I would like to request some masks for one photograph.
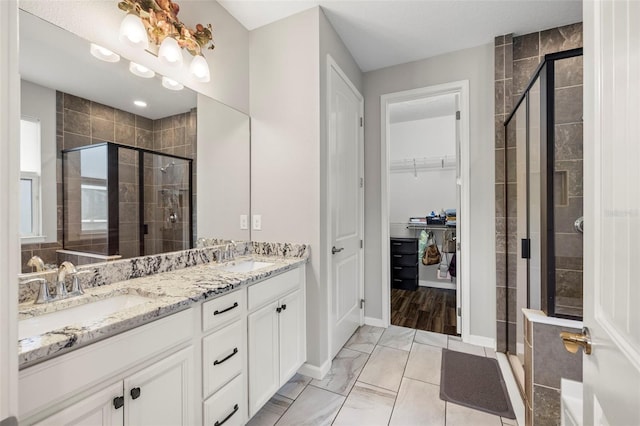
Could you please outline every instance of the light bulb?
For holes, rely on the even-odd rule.
[[[167,77],[163,77],[162,80],[162,86],[170,90],[176,90],[174,91],[182,90],[184,86],[176,81]]]
[[[210,73],[208,64],[205,58],[201,55],[196,55],[193,59],[190,65],[190,73],[193,75],[194,79],[200,82],[210,82]]]
[[[145,78],[151,78],[155,76],[155,72],[144,66],[136,63],[132,61],[129,66],[129,71],[135,75]]]
[[[179,67],[182,65],[183,61],[182,51],[177,42],[174,38],[170,37],[166,37],[162,42],[159,49],[158,54],[159,59],[166,64],[173,67]]]
[[[131,46],[145,49],[149,49],[149,42],[146,30],[140,18],[133,14],[129,13],[124,18],[121,24],[119,34],[119,40]]]
[[[142,108],[147,107],[147,103],[144,101],[140,100],[136,100],[132,103],[138,107]]]
[[[116,54],[110,50],[96,44],[92,43],[90,45],[90,53],[95,57],[103,61],[110,62],[117,62],[120,60],[120,56]]]

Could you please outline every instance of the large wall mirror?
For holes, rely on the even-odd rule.
[[[191,248],[198,237],[232,240],[250,240],[250,230],[241,228],[241,216],[250,214],[250,130],[248,116],[221,103],[183,87],[177,82],[163,84],[162,76],[156,75],[146,78],[138,75],[151,74],[152,70],[137,67],[124,57],[115,62],[96,59],[108,53],[94,47],[94,57],[91,43],[30,13],[20,10],[21,126],[21,171],[20,192],[22,272],[32,272],[27,261],[34,255],[40,256],[46,264],[56,265],[65,260],[83,264],[166,252]]]

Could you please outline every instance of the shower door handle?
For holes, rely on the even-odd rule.
[[[525,259],[529,259],[530,257],[530,239],[521,239],[521,258]]]

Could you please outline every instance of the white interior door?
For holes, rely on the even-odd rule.
[[[361,307],[362,289],[362,249],[361,245],[363,214],[363,186],[362,182],[363,136],[362,118],[363,108],[363,98],[332,59],[328,56],[328,154],[330,225],[331,305],[331,349],[333,358],[354,332],[363,322],[363,311]]]
[[[620,0],[612,1],[594,0],[584,2],[585,136],[585,198],[584,325],[590,329],[593,346],[593,354],[584,356],[584,425],[640,425],[640,284],[640,192],[638,188],[640,174],[640,2],[633,0]]]

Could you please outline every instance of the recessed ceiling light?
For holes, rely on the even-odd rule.
[[[142,108],[147,107],[147,103],[141,100],[135,100],[134,102],[134,106],[135,105]]]
[[[116,54],[110,50],[96,44],[92,43],[90,45],[90,53],[95,57],[103,61],[110,62],[117,62],[120,60],[120,56]]]
[[[176,90],[174,91],[182,90],[184,86],[178,82],[174,80],[167,77],[163,77],[162,80],[162,85],[166,88],[170,90]]]
[[[147,78],[152,78],[155,76],[155,72],[144,66],[136,63],[132,61],[129,66],[129,70],[131,73],[140,77]]]

